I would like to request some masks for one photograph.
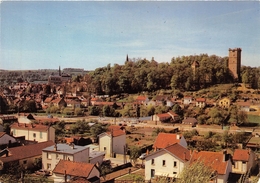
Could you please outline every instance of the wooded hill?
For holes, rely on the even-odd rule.
[[[84,80],[87,84],[91,93],[113,95],[111,94],[126,93],[136,93],[144,91],[151,92],[162,89],[177,89],[183,91],[187,91],[198,90],[217,84],[233,83],[234,81],[230,72],[227,66],[228,57],[223,58],[215,55],[208,56],[207,54],[203,54],[199,55],[195,55],[172,58],[171,63],[159,63],[154,60],[149,61],[145,59],[131,60],[126,61],[124,65],[120,65],[116,64],[112,67],[109,63],[106,67],[98,68],[84,76]],[[254,68],[242,66],[241,71],[242,80],[252,88],[258,88],[260,85],[260,68]],[[191,67],[194,62],[199,63],[195,70]]]

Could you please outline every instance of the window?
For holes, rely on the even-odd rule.
[[[27,160],[25,160],[24,159],[23,164],[27,164]]]
[[[36,137],[36,133],[33,133],[33,137],[35,138]]]
[[[47,153],[47,159],[51,159],[51,154],[49,153]]]
[[[51,170],[49,169],[51,169],[51,164],[48,163],[47,165],[47,169]]]
[[[176,173],[178,172],[173,172],[174,175],[178,174]]]
[[[164,159],[162,162],[162,166],[166,166],[166,161]]]
[[[41,140],[43,137],[42,136],[42,132],[40,132],[40,136]]]
[[[104,147],[104,151],[106,151],[106,147]]]
[[[174,167],[177,167],[177,161],[174,161]]]
[[[154,165],[154,159],[152,159],[151,164]]]

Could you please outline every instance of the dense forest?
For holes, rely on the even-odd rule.
[[[160,63],[153,60],[150,61],[145,59],[135,59],[126,61],[124,65],[115,64],[113,67],[109,64],[105,67],[99,68],[85,75],[84,80],[92,93],[103,94],[109,94],[107,95],[122,93],[136,93],[144,91],[151,92],[162,89],[177,89],[183,91],[199,90],[216,84],[233,83],[233,78],[227,66],[228,57],[219,57],[215,55],[208,56],[207,54],[202,54],[200,55],[195,55],[172,58],[171,63]],[[260,85],[260,68],[243,67],[241,69],[241,73],[242,81],[253,88],[258,88]],[[193,62],[197,63],[196,69],[192,68]]]

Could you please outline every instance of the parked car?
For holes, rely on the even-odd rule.
[[[146,158],[146,153],[144,153],[140,155],[139,158],[139,159],[143,159],[142,160]]]
[[[45,176],[50,175],[50,171],[41,169],[37,171],[35,171],[36,176],[37,175],[44,175]]]

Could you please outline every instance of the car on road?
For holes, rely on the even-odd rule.
[[[146,153],[144,153],[140,155],[139,158],[139,159],[143,159],[142,160],[146,158]]]
[[[35,171],[36,176],[37,175],[44,175],[45,176],[50,175],[50,171],[41,169],[37,171]]]

